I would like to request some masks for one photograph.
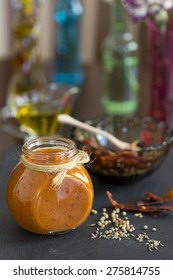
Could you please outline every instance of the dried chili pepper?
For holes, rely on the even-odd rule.
[[[171,188],[163,197],[159,197],[159,196],[150,192],[147,192],[145,195],[148,201],[149,202],[142,201],[138,201],[137,203],[138,207],[140,204],[141,206],[144,205],[152,205],[158,203],[156,204],[160,204],[173,200],[173,188]]]
[[[145,194],[146,198],[150,201],[157,202],[161,202],[164,200],[162,198],[157,195],[154,194],[150,192],[148,192]]]
[[[171,188],[163,197],[163,198],[165,202],[167,198],[167,201],[173,200],[173,188]]]
[[[115,200],[112,198],[112,194],[108,191],[106,193],[110,203],[113,207],[116,207],[122,210],[139,211],[139,212],[150,213],[154,213],[154,214],[158,213],[163,210],[168,211],[173,211],[173,206],[167,205],[157,206],[159,205],[152,205],[148,202],[138,202],[134,204],[124,203],[120,203]],[[160,203],[163,203],[166,201],[164,200],[161,202],[160,202],[160,199],[159,202]],[[154,203],[157,204],[158,202],[158,198],[157,201]]]

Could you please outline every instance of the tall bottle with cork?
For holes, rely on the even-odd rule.
[[[103,45],[103,80],[101,102],[102,102],[103,110],[109,115],[132,115],[136,112],[138,104],[138,59],[137,52],[138,46],[136,42],[134,41],[133,36],[128,30],[128,22],[127,15],[122,5],[121,0],[112,0],[111,5],[111,11],[110,32],[104,40]]]

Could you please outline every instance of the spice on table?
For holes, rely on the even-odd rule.
[[[126,239],[135,238],[135,240],[141,243],[146,240],[145,247],[146,245],[149,251],[158,250],[160,246],[163,247],[164,245],[158,240],[152,239],[148,236],[146,232],[139,233],[135,236],[135,227],[131,224],[129,219],[125,210],[136,211],[134,210],[141,211],[134,214],[137,217],[143,218],[142,212],[147,213],[158,213],[163,210],[173,211],[173,206],[159,206],[156,204],[161,204],[173,199],[173,189],[169,189],[171,190],[162,197],[156,195],[151,193],[146,193],[147,202],[143,201],[138,201],[134,204],[124,203],[126,204],[119,203],[112,198],[112,194],[108,191],[106,193],[112,207],[114,207],[110,214],[109,213],[106,208],[102,208],[102,213],[97,223],[97,228],[95,232],[91,234],[91,238],[96,238],[113,239],[122,240],[122,238]],[[144,231],[148,229],[148,225],[145,224],[143,227]],[[157,230],[156,227],[153,227],[152,230],[154,232]]]
[[[149,226],[145,225],[144,224],[143,229],[147,230],[145,229],[148,229],[148,227]]]
[[[158,250],[160,246],[163,247],[164,245],[158,240],[152,239],[148,236],[146,232],[135,234],[135,228],[133,224],[131,224],[130,220],[124,219],[128,216],[123,217],[121,210],[118,208],[114,208],[109,215],[108,210],[104,208],[104,211],[103,209],[98,221],[92,226],[96,225],[97,227],[95,231],[91,233],[91,239],[99,238],[115,240],[121,241],[123,239],[129,239],[134,238],[137,242],[142,243],[147,247],[149,251]],[[148,229],[148,225],[144,225],[144,229]],[[120,218],[120,216],[122,217],[124,218]],[[152,228],[155,229],[156,232],[156,228]]]
[[[144,244],[147,245],[149,250],[150,251],[154,250],[158,250],[160,245],[161,247],[165,246],[161,243],[162,242],[157,240],[151,239],[149,239],[147,243]]]
[[[149,251],[156,250],[158,250],[160,245],[161,247],[165,246],[161,243],[162,242],[154,239],[150,239],[148,235],[144,232],[143,232],[139,234],[134,238],[139,242],[144,242],[146,239],[147,241],[145,244],[148,248]]]
[[[112,210],[110,214],[108,214],[108,212],[106,208],[102,208],[102,213],[98,221],[97,222],[97,227],[95,232],[91,234],[91,238],[97,238],[112,239],[116,239],[120,240],[123,238],[129,238],[131,234],[135,229],[135,227],[131,224],[129,220],[121,218],[120,215],[123,216],[122,213],[119,208],[116,208]]]
[[[143,215],[140,211],[139,213],[135,213],[134,216],[141,218],[143,218]]]
[[[149,240],[149,236],[144,232],[141,232],[143,233],[139,233],[136,237],[135,235],[135,239],[139,242],[143,242],[145,239]]]
[[[97,210],[93,209],[91,211],[92,214],[96,215],[97,214]]]
[[[151,205],[156,204],[154,203],[160,204],[173,200],[173,188],[171,188],[163,197],[159,197],[159,196],[150,192],[148,192],[145,194],[147,201],[148,202],[144,201],[139,201],[137,202],[138,206],[147,205]]]
[[[95,232],[91,233],[91,238],[117,239],[118,240],[135,238],[134,239],[139,242],[142,243],[146,241],[145,245],[149,251],[158,250],[159,248],[165,246],[158,240],[152,239],[148,236],[146,232],[143,232],[135,234],[135,227],[130,221],[126,211],[124,210],[136,211],[140,211],[136,213],[133,216],[143,218],[143,212],[147,214],[150,213],[158,214],[162,210],[173,211],[173,206],[167,205],[160,205],[160,204],[173,200],[173,188],[171,188],[162,198],[150,192],[146,193],[147,202],[145,201],[138,201],[134,204],[126,203],[119,203],[112,198],[112,194],[108,191],[106,193],[110,203],[113,208],[110,214],[105,207],[104,209],[103,207],[101,215],[96,223],[97,228],[96,228]],[[146,223],[143,227],[144,231],[148,229],[148,226]],[[155,232],[158,230],[154,226],[151,231]]]
[[[122,210],[138,211],[146,213],[150,213],[157,214],[162,211],[164,210],[169,211],[173,211],[173,206],[169,205],[158,205],[156,204],[161,204],[171,200],[173,199],[172,194],[173,196],[173,193],[172,188],[163,198],[159,198],[159,197],[152,194],[152,193],[147,193],[147,198],[149,194],[150,199],[152,196],[152,200],[151,202],[139,201],[141,202],[137,201],[137,202],[133,204],[127,203],[120,203],[112,198],[112,194],[108,191],[106,193],[110,203],[112,207],[117,207]],[[153,200],[154,197],[154,202]]]
[[[126,216],[127,214],[124,210],[121,214],[122,216]]]

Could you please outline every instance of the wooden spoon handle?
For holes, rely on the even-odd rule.
[[[120,140],[111,134],[105,131],[98,128],[92,126],[86,123],[81,122],[77,120],[69,115],[65,114],[59,114],[57,118],[58,118],[59,123],[67,124],[70,125],[81,128],[87,131],[91,132],[95,134],[99,134],[105,137],[113,144],[120,149],[129,149],[131,144],[128,143]]]

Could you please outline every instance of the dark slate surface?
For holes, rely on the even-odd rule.
[[[165,246],[151,252],[147,250],[144,242],[139,244],[135,239],[116,241],[118,240],[91,239],[90,235],[94,228],[87,225],[95,222],[96,216],[91,215],[85,223],[77,229],[62,235],[46,236],[37,235],[29,233],[19,228],[13,220],[7,208],[5,197],[6,184],[11,171],[19,159],[20,153],[20,147],[18,148],[5,151],[0,157],[0,184],[1,182],[0,192],[0,259],[8,260],[11,259],[32,259],[43,260],[41,259],[58,260],[95,259],[136,260],[134,259],[148,260],[152,259],[161,260],[173,260],[173,212],[166,213],[159,217],[153,217],[145,215],[142,219],[135,217],[133,213],[127,215],[136,228],[136,233],[143,232],[142,225],[147,224],[149,228],[147,232],[150,237],[161,241]],[[95,191],[94,209],[100,210],[104,207],[109,207],[109,203],[105,194],[105,190],[110,190],[118,201],[126,202],[134,202],[143,198],[145,193],[150,191],[162,196],[173,184],[173,150],[170,154],[160,168],[153,174],[136,183],[129,185],[125,185],[119,186],[112,182],[104,182],[98,177],[92,175]],[[154,227],[158,228],[156,232],[150,230]]]

